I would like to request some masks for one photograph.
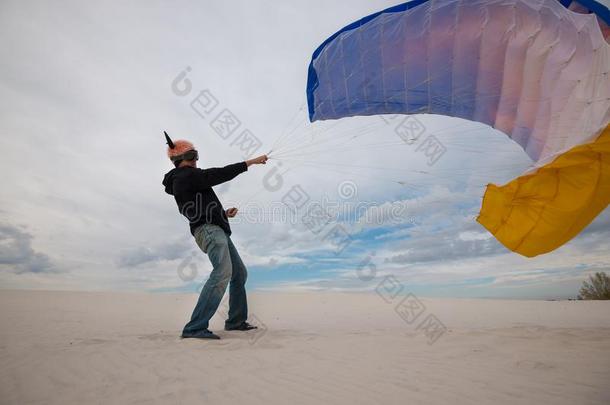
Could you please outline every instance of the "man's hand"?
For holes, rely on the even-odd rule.
[[[236,216],[238,211],[238,209],[236,208],[230,208],[225,211],[225,212],[228,218],[232,218]]]
[[[268,159],[267,155],[262,155],[260,156],[246,161],[247,166],[250,166],[254,164],[266,164],[266,163]]]

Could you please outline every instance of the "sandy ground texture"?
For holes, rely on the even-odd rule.
[[[0,291],[0,404],[144,403],[365,404],[610,404],[610,302],[570,302],[428,299],[371,294],[331,293],[251,293],[250,304],[252,319],[262,327],[258,332],[223,332],[223,316],[214,317],[211,327],[223,337],[220,341],[181,340],[178,335],[196,300],[197,295],[63,292]]]

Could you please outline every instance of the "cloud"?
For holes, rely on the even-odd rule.
[[[292,186],[301,185],[315,202],[325,196],[344,205],[368,201],[373,206],[360,206],[336,219],[353,236],[353,243],[340,255],[334,255],[335,246],[321,234],[314,234],[300,221],[233,221],[233,238],[247,266],[254,268],[250,280],[272,285],[303,278],[303,284],[360,289],[363,285],[353,271],[372,250],[381,275],[388,272],[422,284],[438,284],[482,277],[491,272],[499,276],[538,268],[564,271],[584,263],[588,268],[608,266],[609,210],[568,246],[534,261],[526,262],[512,256],[474,221],[487,182],[502,184],[522,172],[531,162],[513,141],[486,126],[429,115],[419,117],[429,133],[444,143],[448,151],[434,167],[428,165],[425,155],[400,140],[393,127],[377,117],[359,117],[331,122],[308,123],[306,102],[295,116],[295,109],[304,101],[303,83],[309,56],[323,38],[347,22],[391,5],[390,0],[352,0],[348,11],[342,5],[320,3],[332,9],[321,16],[310,3],[273,4],[287,17],[270,24],[250,23],[270,20],[269,9],[243,0],[236,5],[206,4],[175,10],[161,4],[147,8],[125,7],[119,20],[114,9],[100,2],[91,5],[72,1],[60,10],[52,5],[7,4],[0,14],[0,43],[15,56],[0,66],[0,89],[8,95],[0,99],[0,129],[15,136],[0,139],[3,154],[0,169],[8,180],[0,200],[0,215],[36,225],[35,241],[45,252],[34,250],[32,235],[21,228],[8,227],[1,230],[0,265],[4,270],[0,283],[26,287],[135,289],[162,288],[184,284],[175,269],[195,253],[202,278],[210,263],[196,245],[171,196],[164,193],[159,180],[172,167],[166,156],[161,130],[193,140],[200,149],[201,167],[220,166],[243,159],[243,153],[232,143],[245,128],[261,138],[263,151],[285,152],[285,161],[251,170],[217,189],[225,206],[238,206],[246,217],[245,203],[255,203],[266,209],[278,205]],[[189,105],[200,90],[209,89],[219,104],[213,115],[226,107],[238,117],[242,124],[231,138],[219,137],[211,126],[213,116],[203,118]],[[171,81],[188,65],[194,92],[181,98],[171,91]],[[282,190],[270,191],[263,180],[273,167],[278,167],[285,181]],[[211,39],[199,43],[197,53],[182,39],[186,37]],[[244,39],[242,30],[226,27],[247,25],[249,37]],[[354,198],[345,184],[354,183]],[[137,17],[140,22],[136,28],[128,22]],[[63,272],[47,275],[57,266]],[[27,166],[19,160],[28,155]],[[16,273],[29,272],[28,278]]]
[[[606,209],[589,225],[582,231],[581,235],[586,236],[592,235],[599,236],[606,235],[606,236],[610,235],[610,209]]]
[[[22,229],[8,224],[0,225],[0,267],[9,269],[9,271],[16,273],[43,273],[56,272],[57,268],[46,254],[35,251],[31,245],[33,236]]]
[[[177,242],[160,244],[152,247],[148,246],[142,246],[124,250],[117,259],[117,265],[122,268],[130,268],[137,267],[144,264],[150,264],[165,261],[169,261],[186,258],[190,251],[194,250],[194,241],[181,240]]]
[[[414,228],[405,240],[398,243],[399,248],[403,253],[386,258],[386,262],[400,264],[405,264],[449,261],[467,258],[477,258],[494,255],[506,252],[505,248],[494,239],[481,231],[481,227],[468,216],[458,217],[452,218],[459,222],[440,231],[425,231],[425,225],[421,228]]]

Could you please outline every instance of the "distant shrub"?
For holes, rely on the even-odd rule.
[[[610,300],[610,279],[605,272],[597,272],[594,276],[590,276],[588,281],[584,281],[580,291],[579,299],[590,300]]]

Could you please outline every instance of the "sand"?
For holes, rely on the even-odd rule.
[[[2,366],[0,382],[0,404],[143,403],[368,404],[610,404],[610,302],[572,302],[430,299],[399,301],[400,297],[365,294],[311,292],[297,293],[257,293],[249,295],[252,319],[263,327],[257,332],[223,332],[221,316],[214,317],[211,328],[221,334],[221,341],[180,340],[179,333],[196,300],[196,295],[68,292],[0,291],[0,359]]]

